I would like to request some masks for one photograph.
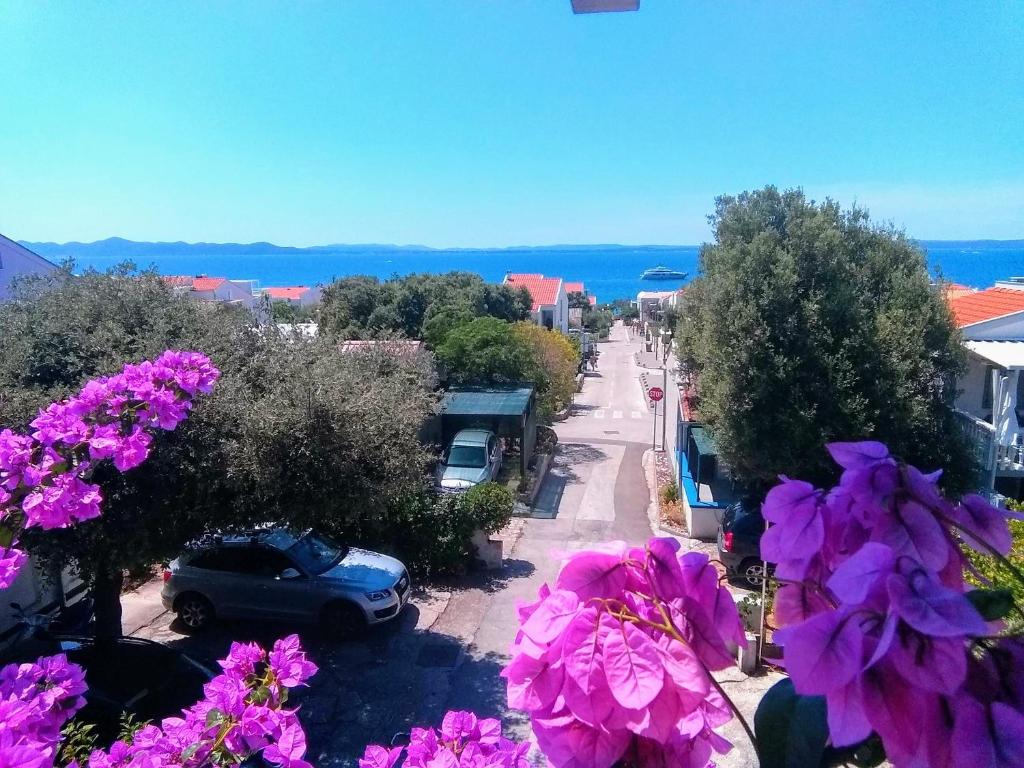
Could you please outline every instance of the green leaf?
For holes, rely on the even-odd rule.
[[[218,708],[213,708],[208,711],[206,718],[206,726],[210,727],[221,722],[225,716]]]
[[[1014,600],[1011,590],[1004,588],[990,588],[986,589],[976,589],[966,593],[968,599],[986,621],[991,621],[1004,618],[1011,612],[1014,606]]]
[[[802,696],[797,694],[790,679],[786,678],[773,685],[759,703],[754,719],[754,725],[761,768],[815,768],[822,765],[828,736],[825,699],[819,696]]]
[[[9,548],[13,544],[14,536],[14,530],[11,529],[3,525],[0,525],[0,547]]]

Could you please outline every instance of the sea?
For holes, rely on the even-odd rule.
[[[601,302],[635,296],[640,290],[670,290],[683,286],[688,280],[640,280],[642,271],[660,265],[687,273],[690,279],[697,274],[699,246],[580,246],[492,249],[417,249],[412,247],[374,246],[346,246],[333,251],[330,246],[288,252],[204,253],[193,244],[183,252],[141,253],[132,257],[139,268],[151,266],[168,275],[199,275],[258,280],[261,286],[314,285],[351,275],[371,275],[382,279],[414,273],[434,273],[458,270],[478,273],[487,281],[499,283],[507,272],[540,273],[586,284],[587,291]],[[979,288],[991,286],[996,280],[1024,274],[1024,241],[922,241],[932,272],[952,281]],[[75,259],[76,271],[89,267],[104,270],[126,259],[123,247],[117,255],[67,249]]]

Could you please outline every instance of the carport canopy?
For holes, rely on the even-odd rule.
[[[533,389],[529,387],[523,387],[508,390],[492,389],[459,390],[446,392],[441,407],[442,414],[472,416],[480,415],[499,416],[521,416],[529,410]]]
[[[518,438],[520,446],[520,469],[523,477],[527,477],[527,468],[535,447],[537,426],[534,386],[510,386],[506,387],[468,387],[449,390],[444,394],[440,409],[443,441],[447,444],[457,430],[469,428],[483,428],[490,429],[500,436]]]

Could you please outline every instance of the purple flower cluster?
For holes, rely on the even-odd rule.
[[[986,622],[969,598],[964,576],[965,561],[954,531],[970,546],[1006,553],[1011,545],[1006,513],[973,494],[954,504],[942,497],[937,487],[939,473],[926,474],[893,458],[881,442],[831,443],[828,450],[843,470],[839,485],[825,493],[802,481],[786,479],[767,494],[762,513],[772,525],[761,540],[764,558],[777,564],[776,575],[782,584],[775,601],[776,618],[784,625],[774,636],[784,648],[785,665],[799,694],[826,696],[830,740],[836,747],[856,744],[874,732],[881,738],[889,760],[899,768],[1024,765],[1024,644],[1019,637],[1001,636],[1002,622]]]
[[[172,430],[188,415],[194,396],[210,392],[220,374],[204,354],[168,350],[156,360],[126,365],[120,374],[89,381],[76,396],[44,408],[31,424],[32,434],[23,436],[6,429],[0,432],[0,528],[5,530],[11,546],[0,546],[0,589],[11,585],[26,557],[14,546],[23,527],[60,528],[99,516],[102,497],[99,487],[87,480],[95,463],[109,459],[122,473],[139,465],[148,457],[153,430]]]
[[[269,655],[253,643],[233,643],[228,657],[220,663],[224,671],[204,687],[205,698],[183,712],[182,717],[166,718],[159,726],[149,725],[139,730],[131,743],[117,742],[107,751],[96,751],[89,757],[88,768],[196,768],[210,765],[233,764],[259,752],[267,763],[285,768],[311,768],[304,758],[306,745],[305,737],[295,711],[284,708],[289,689],[302,685],[318,670],[302,650],[298,636],[293,635],[276,641]]]
[[[85,703],[81,695],[86,689],[83,673],[79,667],[68,663],[64,655],[40,658],[34,664],[11,664],[0,669],[0,766],[26,766],[30,768],[52,765],[61,728]]]
[[[544,586],[536,603],[519,607],[520,630],[513,645],[513,658],[502,674],[508,681],[508,705],[529,712],[537,742],[555,768],[608,768],[623,758],[635,766],[705,768],[713,752],[725,753],[732,745],[714,731],[733,716],[708,672],[734,665],[733,647],[745,641],[742,625],[733,597],[719,582],[719,573],[705,554],[690,552],[680,556],[675,539],[653,538],[644,548],[617,543],[572,555],[559,574],[554,591]]]
[[[359,762],[359,768],[391,768],[406,754],[403,768],[528,768],[529,763],[526,757],[529,747],[529,742],[514,742],[501,735],[501,723],[495,719],[480,719],[474,713],[466,711],[450,711],[443,718],[440,732],[432,728],[412,728],[408,747],[389,748],[376,745],[368,746]]]

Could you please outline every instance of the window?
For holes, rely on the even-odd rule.
[[[278,576],[285,568],[294,567],[292,562],[282,553],[261,547],[232,546],[201,552],[189,561],[189,566],[217,571],[258,576],[270,578]]]
[[[995,367],[989,364],[985,369],[983,388],[982,401],[981,406],[982,410],[991,410],[993,406],[993,374]]]
[[[308,572],[319,575],[325,572],[343,559],[348,550],[322,537],[311,535],[304,536],[288,549],[288,554]]]
[[[475,468],[483,468],[486,464],[486,455],[483,446],[454,445],[451,449],[447,464],[452,467]]]

